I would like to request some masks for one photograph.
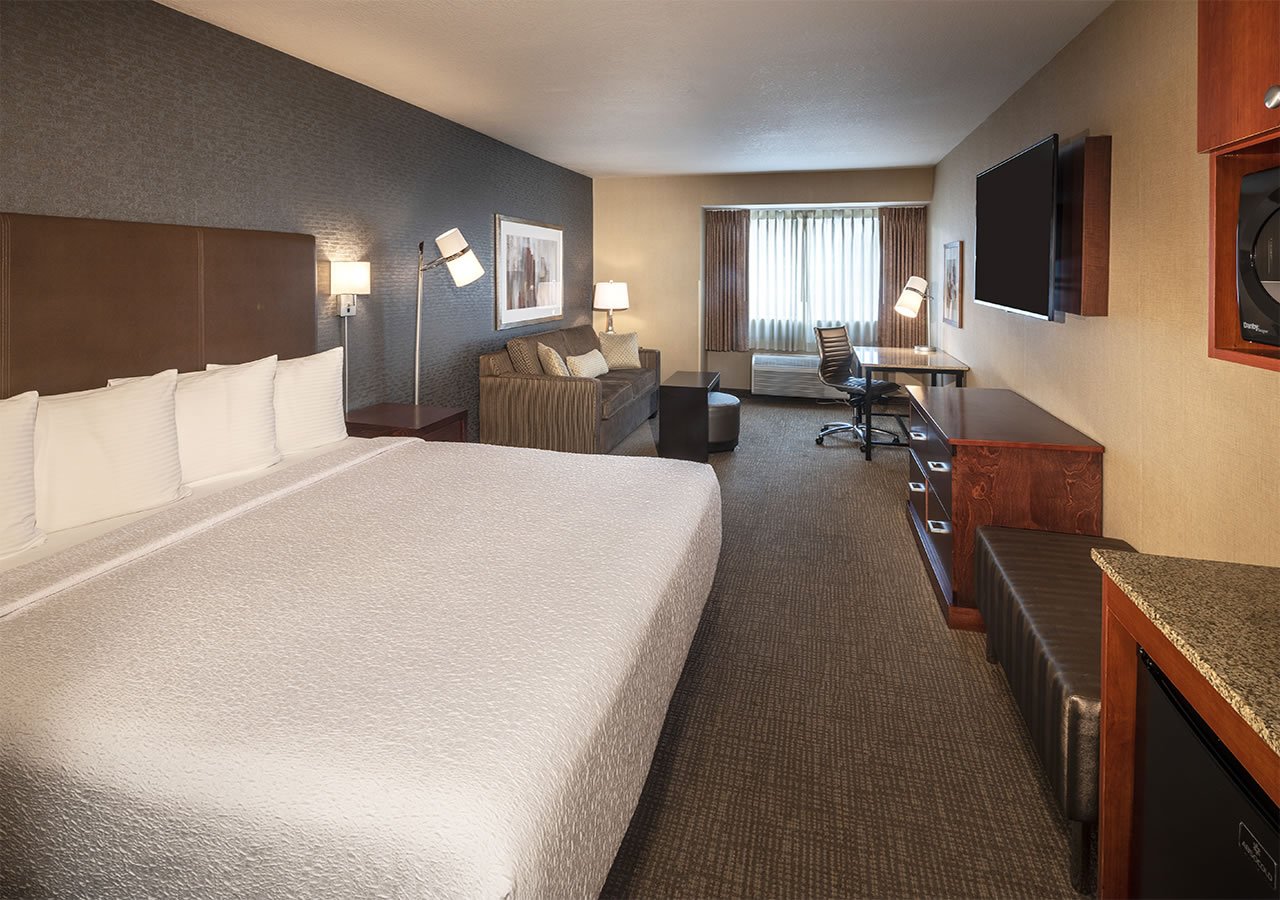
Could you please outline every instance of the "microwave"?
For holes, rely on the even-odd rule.
[[[1280,166],[1245,175],[1241,182],[1239,222],[1237,240],[1237,293],[1242,338],[1247,341],[1280,347]]]

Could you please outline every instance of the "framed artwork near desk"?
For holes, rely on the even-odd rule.
[[[963,241],[958,240],[944,244],[943,259],[942,302],[942,321],[958,328],[962,327],[963,267]]]

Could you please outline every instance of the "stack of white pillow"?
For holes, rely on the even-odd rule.
[[[40,544],[45,534],[168,504],[189,495],[189,486],[265,469],[290,454],[320,447],[346,438],[342,385],[343,349],[337,348],[311,356],[281,361],[274,356],[239,365],[209,365],[205,371],[185,373],[169,370],[147,377],[111,379],[105,388],[41,397],[33,391],[0,401],[0,559]]]

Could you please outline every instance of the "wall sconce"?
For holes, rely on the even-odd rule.
[[[370,263],[366,261],[333,261],[330,265],[330,293],[339,296],[339,316],[344,318],[356,314],[356,295],[368,295],[371,291]]]

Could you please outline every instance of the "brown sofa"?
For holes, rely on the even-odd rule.
[[[599,339],[590,324],[511,339],[504,350],[480,356],[480,440],[486,443],[583,453],[607,453],[657,411],[661,356],[657,350],[640,349],[642,368],[614,370],[596,378],[550,376],[542,371],[536,352],[538,342],[551,347],[563,357],[580,355],[599,348]]]

